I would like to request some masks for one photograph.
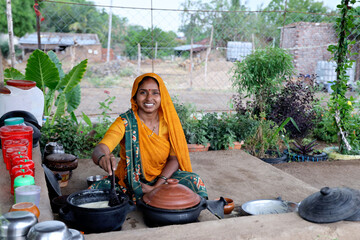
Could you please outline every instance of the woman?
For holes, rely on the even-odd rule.
[[[126,113],[121,114],[109,128],[101,142],[96,146],[92,155],[93,161],[111,175],[113,169],[117,178],[118,188],[132,197],[134,201],[140,199],[142,195],[165,183],[168,178],[174,178],[179,180],[179,183],[188,187],[196,193],[203,197],[207,198],[207,191],[202,181],[198,175],[192,172],[192,168],[185,138],[181,124],[169,94],[161,77],[153,73],[149,73],[139,76],[134,82],[132,90],[131,107]],[[119,143],[121,147],[120,154],[120,161],[115,170],[116,162],[115,158],[111,153]],[[105,179],[91,186],[90,188],[109,188],[109,180]]]

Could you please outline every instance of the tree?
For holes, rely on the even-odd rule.
[[[288,0],[286,7],[286,18],[284,23],[284,15],[276,12],[268,14],[268,22],[280,27],[284,24],[286,25],[295,22],[301,22],[299,21],[308,22],[329,22],[332,18],[324,14],[331,13],[330,9],[325,6],[323,2],[316,2],[313,0]],[[285,11],[285,0],[272,0],[268,5],[268,6],[263,9],[265,11]]]
[[[47,2],[43,4],[42,12],[45,16],[45,21],[41,24],[42,31],[55,32],[62,32],[69,33],[67,32],[84,33],[93,33],[97,34],[104,48],[107,46],[108,28],[108,23],[109,17],[104,8],[99,11],[95,6],[90,6],[94,3],[84,0],[75,0],[70,3],[65,3]],[[114,26],[112,30],[112,46],[122,42],[124,34],[127,19],[114,15],[112,16],[112,26]]]
[[[158,52],[158,57],[167,56],[173,54],[173,49],[176,45],[175,39],[177,34],[172,31],[166,32],[157,27],[152,30],[151,28],[145,29],[140,26],[137,25],[133,26],[129,26],[127,30],[127,34],[125,38],[125,52],[128,57],[133,57],[137,56],[137,48],[138,42],[141,46],[143,56],[151,58],[154,58],[154,51],[157,42]]]
[[[27,33],[31,33],[36,31],[36,16],[33,8],[34,0],[23,0],[19,1],[12,1],[11,3],[13,22],[13,27],[14,35],[18,37],[22,37]],[[0,1],[0,12],[3,14],[0,14],[0,32],[4,33],[8,33],[6,10],[6,1]]]

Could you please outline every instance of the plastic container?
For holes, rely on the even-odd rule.
[[[10,147],[21,146],[23,146],[28,147],[29,143],[27,139],[18,139],[14,140],[6,140],[2,142],[2,154],[5,165],[7,160],[6,155],[6,149]]]
[[[11,168],[11,163],[12,159],[13,159],[18,156],[23,156],[31,158],[28,155],[28,148],[24,146],[16,146],[14,147],[10,147],[5,150],[5,156],[6,160],[5,161],[7,169],[10,170]]]
[[[28,155],[31,160],[32,158],[33,136],[33,131],[34,131],[32,127],[28,126],[12,125],[14,126],[4,126],[0,128],[0,137],[2,142],[3,142],[7,140],[13,140],[18,139],[16,140],[23,139],[27,139],[29,143],[28,148]]]
[[[7,83],[6,88],[10,90],[11,94],[0,93],[0,102],[3,104],[0,104],[0,117],[6,113],[12,111],[18,110],[22,110],[27,111],[33,114],[36,118],[40,126],[42,125],[42,120],[44,105],[44,95],[42,91],[36,86],[36,82],[32,81],[22,80],[8,80]]]
[[[15,195],[14,194],[14,190],[18,187],[26,185],[35,185],[35,183],[34,172],[30,169],[28,167],[25,167],[12,171],[11,178],[11,194]]]
[[[26,202],[30,202],[35,203],[36,206],[39,207],[40,199],[41,187],[36,185],[24,185],[26,186],[21,186],[16,188],[15,191],[15,203]]]
[[[10,169],[12,169],[17,166],[21,168],[23,167],[27,167],[31,170],[33,171],[35,177],[35,166],[33,161],[28,159],[20,158],[22,159],[17,158],[14,160],[12,160],[12,165],[11,163],[12,168]]]
[[[8,118],[4,120],[4,124],[5,126],[18,125],[26,126],[26,124],[24,122],[24,118],[20,117],[14,117],[12,118]]]

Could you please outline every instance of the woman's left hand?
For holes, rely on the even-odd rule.
[[[153,186],[148,185],[144,183],[141,183],[142,190],[144,194],[145,194],[152,191],[155,187]]]

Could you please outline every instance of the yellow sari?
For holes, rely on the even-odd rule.
[[[186,141],[180,121],[170,96],[161,77],[153,73],[148,73],[140,76],[136,79],[133,85],[131,97],[131,108],[135,115],[138,128],[138,132],[140,151],[142,169],[145,180],[149,182],[153,180],[160,175],[165,165],[169,155],[175,155],[177,158],[182,171],[192,172],[192,169]],[[159,135],[153,132],[145,125],[141,121],[137,114],[138,107],[133,98],[137,92],[139,83],[146,77],[152,77],[158,81],[161,98],[161,106],[159,109]],[[125,140],[124,136],[125,132],[125,125],[124,120],[120,116],[111,126],[100,143],[107,145],[111,152],[119,142],[121,147],[120,154],[120,161],[114,174],[120,179],[118,183],[122,186],[126,187],[124,180],[126,176],[126,157]]]

